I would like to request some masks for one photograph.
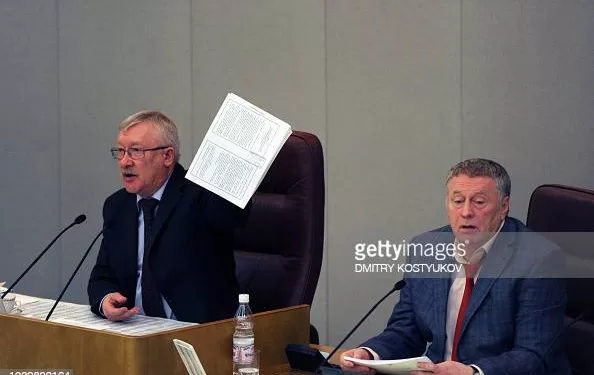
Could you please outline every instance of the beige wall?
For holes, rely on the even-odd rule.
[[[513,178],[512,214],[524,220],[529,192],[539,184],[551,182],[594,188],[594,131],[592,126],[594,89],[594,3],[586,1],[519,0],[194,0],[72,1],[0,1],[0,105],[1,121],[0,158],[6,176],[0,181],[0,237],[3,243],[0,279],[11,280],[59,228],[83,211],[89,217],[88,222],[72,231],[23,283],[24,292],[54,297],[101,224],[102,199],[119,186],[116,170],[107,150],[114,144],[116,124],[125,116],[144,107],[164,110],[180,125],[183,159],[187,166],[227,91],[232,91],[292,124],[295,129],[317,133],[325,148],[327,188],[326,258],[311,316],[326,343],[336,344],[354,323],[401,276],[396,274],[355,274],[353,250],[355,243],[408,239],[416,233],[444,224],[443,179],[448,167],[463,158],[481,156],[497,159],[507,167]],[[374,314],[348,344],[355,345],[383,327],[393,304],[394,297]],[[86,301],[85,284],[93,259],[89,259],[67,295],[67,300]]]

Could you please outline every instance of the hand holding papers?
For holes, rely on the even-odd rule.
[[[244,208],[259,185],[281,148],[292,132],[290,125],[239,97],[233,94],[229,93],[220,108],[194,158],[185,177],[189,180],[211,191],[239,207]]]
[[[368,360],[358,359],[346,356],[345,355],[344,359],[376,370],[377,372],[382,373],[396,375],[404,375],[408,374],[412,371],[424,371],[417,367],[417,362],[432,362],[429,358],[425,356],[396,360]]]

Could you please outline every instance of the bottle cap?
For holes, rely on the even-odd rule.
[[[249,294],[239,294],[239,303],[249,303]]]

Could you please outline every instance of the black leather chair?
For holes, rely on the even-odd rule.
[[[253,197],[251,213],[247,225],[238,232],[235,239],[236,272],[241,292],[250,294],[250,306],[254,312],[259,312],[302,304],[312,304],[321,268],[323,252],[325,191],[323,153],[319,139],[314,135],[306,132],[294,131],[279,153]],[[314,343],[318,341],[317,332],[312,326],[311,339]]]
[[[566,329],[564,335],[564,343],[574,375],[594,375],[594,305],[594,238],[594,191],[585,189],[561,185],[542,185],[535,189],[531,196],[528,210],[527,225],[533,230],[539,232],[558,244],[563,250],[566,256],[568,302],[566,310]]]

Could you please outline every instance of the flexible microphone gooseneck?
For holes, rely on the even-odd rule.
[[[105,229],[105,225],[92,241],[88,248],[85,252],[83,256],[66,284],[62,290],[48,314],[45,320],[48,321],[52,314],[68,288],[75,276],[78,272],[87,256],[89,255],[90,251],[95,243],[98,239],[103,233]]]
[[[39,260],[49,249],[67,230],[74,226],[83,223],[86,219],[86,217],[83,213],[75,218],[73,222],[66,227],[60,232],[58,234],[44,249],[25,270],[0,297],[0,299],[4,299],[4,298],[29,271]]]
[[[404,287],[406,283],[404,280],[400,280],[395,284],[393,288],[376,303],[361,319],[355,326],[344,338],[332,351],[317,368],[314,374],[320,374],[324,372],[323,370],[324,366],[329,365],[329,360],[341,347],[346,341],[356,330],[368,317],[383,301],[393,293],[400,290]],[[331,371],[335,369],[330,368]]]

